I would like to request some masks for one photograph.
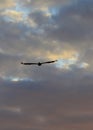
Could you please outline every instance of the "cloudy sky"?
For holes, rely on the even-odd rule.
[[[93,130],[93,59],[92,61],[93,55],[93,0],[0,0],[0,129],[3,130],[89,130]],[[51,60],[55,60],[59,60],[53,64],[42,65],[41,67],[35,66],[24,66],[19,63],[23,61],[26,62],[34,62]]]

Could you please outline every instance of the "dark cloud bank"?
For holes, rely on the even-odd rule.
[[[26,81],[14,82],[6,81],[1,79],[0,82],[0,128],[4,130],[11,129],[16,130],[14,129],[25,130],[41,130],[46,129],[44,130],[52,129],[54,130],[59,129],[57,130],[66,129],[72,130],[76,129],[76,130],[80,129],[87,130],[88,128],[92,130],[93,126],[92,124],[93,120],[93,102],[92,104],[93,98],[93,75],[84,74],[83,76],[81,72],[75,72],[74,76],[72,72],[63,72],[64,74],[59,75],[57,80],[56,77],[56,73],[53,79],[52,77],[51,80],[47,80],[31,82]]]

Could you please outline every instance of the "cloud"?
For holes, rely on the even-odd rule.
[[[17,114],[21,113],[21,109],[17,107],[13,107],[3,106],[1,107],[0,108],[0,112],[8,112],[16,114],[19,113]]]
[[[56,28],[51,28],[50,31],[48,27],[48,35],[53,38],[61,41],[73,43],[73,47],[75,45],[75,41],[78,45],[79,43],[77,42],[81,42],[80,43],[87,40],[88,42],[89,38],[91,41],[92,39],[90,39],[91,34],[92,36],[92,9],[91,9],[92,7],[91,0],[89,1],[85,0],[87,1],[82,2],[84,1],[78,1],[76,5],[76,3],[66,6],[65,9],[62,7],[60,8],[58,13],[54,16],[53,17],[55,24]]]
[[[54,127],[60,130],[60,128],[70,129],[72,130],[72,127],[78,129],[78,125],[80,129],[84,128],[85,130],[89,127],[91,130],[93,118],[93,108],[92,104],[93,94],[92,96],[93,90],[92,86],[93,84],[93,75],[90,75],[88,79],[85,75],[85,73],[83,76],[81,71],[77,71],[76,74],[72,72],[66,73],[60,73],[60,77],[57,78],[59,79],[55,79],[56,77],[54,74],[54,79],[52,76],[52,80],[48,81],[26,82],[23,81],[14,83],[9,81],[2,80],[0,81],[1,85],[0,90],[0,105],[3,112],[1,113],[0,111],[0,119],[1,121],[0,128],[6,129],[7,127],[11,129],[16,128],[24,130],[31,129],[44,129],[46,125],[46,130],[50,129],[51,127],[51,130],[55,128]],[[90,126],[87,124],[91,124]],[[7,121],[8,118],[8,123]]]
[[[35,0],[18,0],[12,1],[6,0],[8,1],[0,1],[1,12],[0,13],[0,129],[5,130],[16,130],[14,129],[21,130],[53,130],[68,129],[70,130],[93,129],[93,104],[92,106],[93,98],[93,69],[92,65],[93,65],[92,59],[93,55],[93,46],[92,42],[93,28],[92,26],[93,22],[92,16],[93,10],[92,11],[93,2],[90,0],[80,0],[76,1],[68,0],[53,0],[49,1]],[[35,66],[24,66],[19,63],[23,61],[28,62],[34,62],[52,60],[56,60],[54,59],[59,59],[56,63],[52,64],[42,65],[41,67]]]
[[[34,20],[35,23],[39,26],[43,25],[44,23],[45,25],[48,24],[51,13],[50,16],[47,12],[36,10],[36,11],[30,14],[29,15],[30,18]]]
[[[77,59],[76,54],[77,56],[77,52],[74,50],[61,50],[60,46],[57,46],[58,42],[48,41],[44,41],[43,37],[37,34],[33,33],[32,28],[28,29],[28,27],[24,24],[22,24],[22,22],[20,27],[20,23],[14,23],[3,21],[1,21],[0,27],[2,31],[1,42],[0,40],[1,46],[1,54],[0,52],[1,57],[1,61],[2,61],[0,65],[1,67],[1,75],[4,77],[9,76],[7,77],[12,77],[12,76],[16,78],[19,76],[22,76],[19,78],[26,78],[23,76],[28,76],[33,77],[35,76],[32,76],[32,72],[29,76],[29,72],[31,71],[28,72],[29,67],[26,68],[21,66],[20,63],[22,61],[28,62],[30,61],[37,62],[40,60],[42,61],[60,59]],[[31,72],[34,68],[32,66]],[[52,42],[52,44],[49,43]],[[44,56],[42,55],[43,53],[44,55]]]
[[[15,22],[19,22],[23,20],[22,16],[23,18],[23,13],[21,12],[16,11],[12,10],[6,10],[6,11],[1,13],[1,15],[5,16],[7,20],[7,18],[11,19],[9,20],[13,22],[14,21]]]
[[[15,0],[0,0],[0,7],[1,9],[6,8],[14,7],[16,5]]]
[[[54,44],[55,41],[55,45],[58,44],[58,46],[56,46],[55,46],[54,50],[56,50],[58,49],[59,52],[63,51],[60,49],[62,48],[66,50],[70,49],[78,52],[79,55],[80,53],[80,57],[82,57],[87,49],[92,47],[92,26],[92,2],[91,0],[89,1],[86,0],[85,2],[79,0],[78,2],[72,2],[71,4],[57,8],[57,10],[54,6],[54,11],[58,11],[54,14],[50,13],[51,14],[50,16],[52,17],[47,17],[46,14],[46,12],[50,10],[47,9],[47,11],[42,10],[35,10],[29,14],[29,19],[31,19],[36,23],[37,27],[38,33],[41,31],[42,32],[41,35],[43,35],[44,39],[45,40]],[[58,52],[57,53],[58,55]]]
[[[29,7],[34,6],[36,8],[42,8],[46,7],[55,6],[61,5],[64,4],[62,5],[70,3],[72,1],[70,0],[57,0],[59,1],[54,0],[48,1],[49,0],[42,1],[44,0],[33,1],[35,0],[26,0],[28,1],[23,0],[22,3],[23,6]],[[18,1],[21,2],[20,0]],[[43,5],[43,6],[42,7],[42,5]]]

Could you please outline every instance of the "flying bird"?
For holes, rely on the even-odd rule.
[[[26,65],[36,65],[41,66],[43,64],[47,64],[56,62],[58,60],[55,60],[53,61],[41,62],[35,63],[31,63],[21,62],[21,64]]]

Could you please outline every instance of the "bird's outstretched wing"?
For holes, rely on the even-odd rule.
[[[41,66],[42,64],[46,64],[56,62],[57,60],[53,61],[50,61],[44,62],[32,63],[21,62],[21,64],[26,65],[36,65]]]
[[[41,64],[53,63],[57,61],[58,60],[55,60],[53,61],[41,62]]]
[[[29,63],[21,62],[21,64],[26,65],[37,65],[37,63]]]

